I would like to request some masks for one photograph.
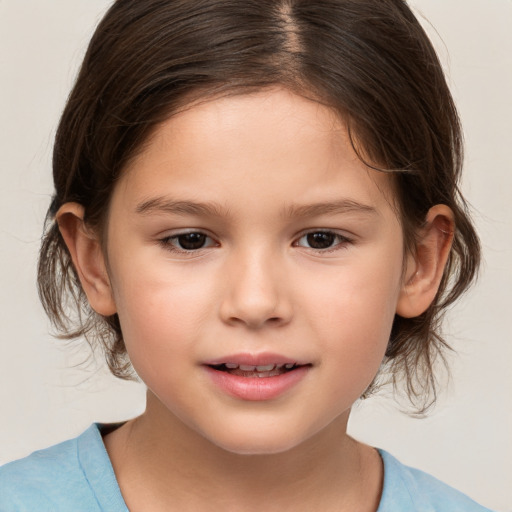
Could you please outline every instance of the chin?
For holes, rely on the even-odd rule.
[[[279,443],[275,439],[267,440],[259,440],[251,439],[236,443],[232,441],[224,443],[216,443],[219,448],[236,455],[250,456],[261,455],[273,455],[286,452],[296,447],[299,443],[294,443],[289,440]]]
[[[297,435],[289,430],[280,432],[275,428],[260,428],[254,430],[250,429],[234,432],[230,429],[226,429],[220,436],[211,436],[206,437],[207,440],[221,449],[236,455],[273,455],[282,453],[293,449],[305,442],[310,436],[302,435]]]

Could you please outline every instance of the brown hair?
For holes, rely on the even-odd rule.
[[[61,119],[55,141],[53,167],[55,194],[47,216],[47,227],[40,254],[38,283],[41,299],[47,313],[62,336],[70,339],[82,335],[91,342],[97,340],[104,348],[111,371],[121,379],[132,376],[117,315],[107,318],[99,317],[88,304],[55,220],[56,211],[66,202],[78,202],[85,207],[85,222],[101,232],[115,182],[127,163],[141,148],[156,125],[197,99],[223,94],[237,94],[278,84],[330,106],[344,117],[355,145],[369,162],[377,162],[380,170],[393,172],[407,249],[414,250],[414,236],[432,205],[445,204],[453,210],[456,224],[453,246],[437,298],[427,311],[415,319],[396,317],[383,368],[387,368],[395,385],[405,375],[408,396],[422,411],[435,390],[433,363],[447,346],[439,332],[442,314],[468,287],[477,273],[480,256],[479,243],[458,188],[462,162],[462,137],[458,116],[440,64],[428,38],[404,0],[137,0],[116,0],[97,27]]]

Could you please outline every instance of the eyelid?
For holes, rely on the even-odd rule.
[[[166,233],[164,236],[158,236],[157,242],[165,249],[172,253],[175,253],[187,256],[192,256],[197,255],[206,249],[214,247],[219,247],[220,245],[213,236],[208,233],[207,230],[196,228],[188,228]],[[188,234],[199,234],[203,235],[212,242],[205,246],[197,249],[185,249],[174,246],[171,242],[172,240],[176,240],[181,236],[187,235]]]
[[[341,250],[345,249],[347,245],[351,245],[355,243],[355,237],[348,235],[344,232],[339,232],[338,230],[325,228],[318,228],[314,229],[310,229],[306,230],[299,234],[299,236],[295,238],[293,245],[316,253],[324,254]],[[310,234],[314,234],[315,233],[325,233],[332,234],[337,237],[340,242],[334,245],[324,249],[318,249],[311,247],[302,246],[298,244],[300,240]]]
[[[168,232],[163,236],[159,236],[157,240],[158,244],[171,253],[175,253],[186,256],[197,256],[204,250],[214,247],[220,247],[221,244],[207,230],[198,228],[187,228]],[[341,250],[346,249],[347,245],[351,245],[355,243],[354,236],[345,234],[347,232],[341,232],[335,229],[323,228],[314,228],[302,231],[294,240],[292,246],[301,248],[319,254],[326,254]],[[310,247],[299,245],[300,240],[306,236],[315,233],[325,233],[332,234],[337,239],[337,243],[324,249]],[[196,249],[184,249],[176,246],[171,243],[172,240],[176,240],[180,237],[191,233],[204,235],[209,241],[207,245]]]

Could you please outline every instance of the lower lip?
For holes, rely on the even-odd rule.
[[[271,400],[277,398],[295,386],[305,377],[311,366],[303,366],[291,371],[276,376],[266,377],[244,377],[231,374],[227,372],[216,370],[211,367],[205,366],[208,372],[215,385],[227,394],[240,399],[250,401],[262,401]]]

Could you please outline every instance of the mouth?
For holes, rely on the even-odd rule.
[[[245,401],[264,401],[276,399],[292,392],[307,376],[313,366],[311,362],[299,361],[281,355],[268,353],[252,354],[235,354],[214,360],[206,361],[203,365],[216,389],[223,393]]]
[[[226,362],[226,363],[207,365],[211,368],[217,371],[226,373],[234,376],[250,378],[263,378],[276,377],[296,370],[302,367],[311,365],[304,365],[296,363],[277,364],[255,365],[239,364]]]

